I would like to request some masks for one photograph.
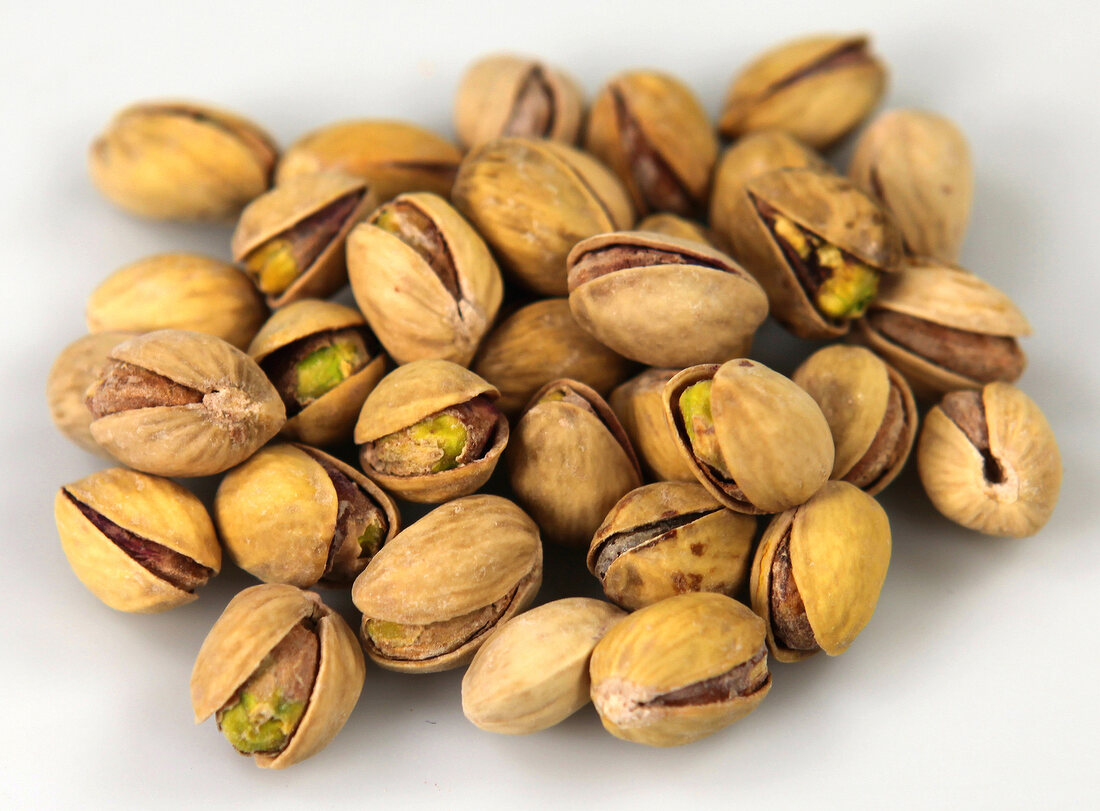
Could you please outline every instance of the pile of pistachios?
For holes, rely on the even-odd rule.
[[[104,604],[125,612],[159,612],[190,602],[228,559],[262,582],[233,597],[198,651],[190,686],[196,720],[212,716],[232,746],[266,768],[283,768],[317,753],[340,731],[359,698],[368,658],[382,668],[418,674],[467,666],[460,701],[468,720],[488,731],[525,734],[556,724],[591,700],[612,735],[653,746],[682,745],[747,715],[770,693],[768,655],[781,662],[844,653],[871,619],[891,560],[891,525],[874,496],[900,475],[915,443],[918,474],[936,510],[969,529],[995,536],[1031,536],[1049,519],[1058,497],[1062,469],[1055,437],[1038,406],[1013,384],[1023,371],[1027,319],[1000,289],[956,264],[970,211],[974,173],[965,137],[941,115],[901,108],[878,115],[859,134],[846,176],[821,157],[869,117],[886,89],[886,70],[863,36],[817,36],[783,44],[757,57],[732,80],[717,129],[690,88],[668,74],[636,69],[612,77],[589,102],[569,74],[530,58],[504,54],[478,60],[461,79],[453,116],[460,146],[410,123],[359,119],[317,128],[282,152],[260,126],[213,107],[174,102],[141,103],[120,112],[90,148],[91,178],[109,200],[140,218],[235,221],[231,263],[183,251],[144,258],[106,277],[87,303],[88,334],[64,350],[49,373],[48,400],[57,428],[79,445],[118,464],[60,489],[54,505],[61,544],[75,574]],[[610,602],[576,596],[532,608],[543,577],[543,542],[576,548],[568,564],[597,578]],[[754,334],[769,315],[797,336],[826,342],[788,378],[751,358]],[[211,512],[177,478],[221,475]],[[312,586],[349,590],[358,614],[351,625]],[[437,506],[404,528],[410,502]],[[490,494],[480,492],[503,460]]]

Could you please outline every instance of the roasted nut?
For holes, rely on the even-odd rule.
[[[89,167],[93,182],[110,201],[133,214],[154,219],[183,220],[218,220],[232,218],[251,200],[268,188],[278,152],[271,138],[255,124],[221,109],[185,102],[163,101],[137,104],[118,112],[104,133],[93,142],[89,155]]]
[[[437,507],[389,542],[356,580],[352,592],[353,603],[363,614],[361,637],[368,655],[384,668],[407,672],[434,672],[466,665],[493,629],[528,607],[542,582],[542,553],[538,528],[524,512],[506,499],[490,495],[473,495]]]
[[[867,37],[821,35],[787,42],[764,53],[746,67],[734,80],[727,94],[719,124],[721,133],[728,138],[759,130],[776,129],[787,131],[814,148],[828,147],[856,127],[879,101],[886,87],[886,68],[870,51]]]
[[[808,502],[774,517],[764,533],[752,565],[750,584],[753,610],[766,621],[769,652],[780,662],[797,662],[821,650],[831,657],[845,652],[872,616],[887,572],[891,551],[891,535],[887,515],[873,498],[847,482],[830,481]]]
[[[157,613],[196,600],[195,591],[221,570],[221,552],[210,517],[197,497],[171,480],[113,467],[61,488],[54,501],[55,518],[64,553],[79,580],[106,605],[124,612]]]
[[[917,432],[918,416],[912,393],[904,378],[894,369],[871,352],[861,347],[834,345],[822,349],[810,356],[793,374],[792,379],[810,394],[820,407],[830,427],[835,449],[833,470],[830,478],[846,481],[873,495],[885,488],[900,472],[909,456]]]
[[[428,193],[403,194],[376,209],[365,222],[357,226],[349,236],[347,254],[349,278],[356,301],[389,354],[399,363],[437,358],[467,366],[495,317],[504,293],[499,269],[480,235],[441,197]]]
[[[745,606],[724,595],[704,592],[674,596],[632,613],[609,630],[593,651],[591,662],[592,699],[605,728],[618,738],[654,746],[671,746],[690,743],[726,727],[753,711],[770,690],[764,622]]]
[[[768,314],[768,302],[764,291],[752,277],[729,257],[700,243],[643,232],[621,232],[596,236],[577,243],[567,258],[570,309],[578,323],[602,343],[623,356],[654,366],[679,367],[745,356],[751,347],[753,334]]]
[[[724,509],[699,483],[661,482],[641,487],[625,495],[610,511],[592,539],[587,558],[588,570],[599,579],[607,596],[627,609],[634,610],[680,593],[702,591],[732,595],[746,582],[756,524],[753,518]]]
[[[1028,396],[1015,387],[1004,383],[990,383],[978,391],[949,392],[926,416],[917,451],[918,471],[928,497],[944,516],[972,530],[995,536],[1024,537],[1035,534],[1049,519],[1057,503],[1062,477],[1062,463],[1056,439],[1042,411]]]
[[[559,380],[549,383],[537,392],[515,428],[506,460],[510,482],[518,500],[534,517],[546,540],[569,546],[586,545],[608,511],[624,494],[641,485],[641,477],[636,458],[625,433],[611,409],[595,391],[577,381]]]
[[[545,729],[560,722],[590,701],[589,661],[592,650],[609,628],[626,615],[623,611],[604,601],[585,598],[567,598],[545,604],[517,616],[500,626],[477,652],[462,680],[462,708],[467,719],[483,730],[507,734],[525,734]]]
[[[658,212],[645,217],[637,223],[636,230],[643,231],[648,231],[676,238],[696,241],[708,246],[712,244],[710,236],[701,224],[673,213],[663,212]]]
[[[95,441],[119,461],[137,469],[163,476],[204,476],[222,472],[246,459],[280,430],[285,421],[285,410],[276,390],[250,357],[218,338],[200,333],[163,329],[135,337],[117,345],[109,352],[109,362],[88,389],[86,403],[94,418],[89,428]]]
[[[259,585],[246,589],[232,599],[207,636],[200,650],[191,677],[191,695],[196,724],[215,714],[219,729],[239,753],[251,756],[260,768],[281,769],[308,758],[323,749],[342,728],[358,700],[365,676],[364,657],[353,632],[339,615],[324,605],[317,594],[286,585]]]
[[[681,454],[676,437],[665,418],[662,395],[666,383],[678,373],[679,369],[650,369],[618,386],[612,391],[608,401],[627,434],[645,473],[652,478],[669,481],[696,482],[695,476]]]

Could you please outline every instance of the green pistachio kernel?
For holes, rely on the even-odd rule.
[[[366,622],[366,631],[371,640],[376,642],[407,642],[411,637],[408,626],[389,621],[371,619]]]
[[[299,401],[305,402],[317,399],[345,380],[356,370],[362,359],[358,345],[349,341],[338,341],[330,345],[316,350],[305,357],[297,366],[297,378],[296,393]]]
[[[380,521],[375,520],[364,529],[363,533],[359,536],[358,541],[361,550],[360,557],[371,558],[377,553],[381,545],[385,535],[385,529]]]
[[[455,468],[467,442],[467,429],[461,420],[454,416],[446,414],[440,414],[424,419],[406,428],[379,439],[375,445],[381,458],[392,458],[405,469],[417,469],[437,473]]]
[[[878,273],[867,265],[847,258],[834,245],[825,245],[817,250],[819,264],[833,271],[816,293],[816,303],[821,312],[830,317],[840,319],[851,319],[861,317],[877,293],[878,283]]]
[[[270,696],[259,697],[243,690],[237,702],[228,706],[220,715],[221,730],[228,741],[241,753],[270,752],[282,749],[303,715],[305,702],[285,701],[280,690],[276,690]]]
[[[715,433],[711,407],[712,380],[704,380],[687,387],[679,396],[679,408],[692,450],[695,456],[724,475],[729,476]]]
[[[268,295],[276,295],[285,291],[297,277],[300,271],[292,243],[285,239],[277,238],[268,241],[249,254],[245,261],[246,268],[255,276],[260,290]]]

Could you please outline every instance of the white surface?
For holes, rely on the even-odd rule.
[[[527,4],[351,2],[337,4],[188,2],[30,3],[2,0],[0,31],[0,243],[3,247],[3,532],[0,807],[270,808],[763,807],[1098,807],[1098,555],[1096,539],[1100,400],[1097,205],[1097,13],[1093,3],[994,4],[943,2],[835,2],[803,8],[772,3],[552,2],[535,14]],[[70,573],[57,541],[50,504],[57,488],[103,466],[53,431],[42,396],[47,369],[60,348],[83,333],[83,301],[104,275],[138,257],[175,248],[227,255],[228,228],[146,224],[118,212],[97,196],[85,173],[84,149],[117,108],[136,100],[173,95],[209,100],[255,118],[285,145],[308,129],[344,117],[398,117],[450,133],[450,104],[462,67],[484,51],[508,48],[535,53],[575,70],[590,93],[616,69],[650,66],[672,71],[694,87],[714,115],[731,74],[757,51],[802,32],[868,30],[893,72],[887,106],[924,106],[954,118],[970,138],[977,165],[976,206],[963,260],[1018,300],[1035,328],[1022,385],[1046,411],[1061,443],[1066,471],[1061,503],[1047,529],[1027,541],[991,540],[956,528],[933,512],[911,471],[882,496],[894,529],[894,558],[876,616],[847,655],[774,668],[773,693],[751,717],[701,743],[665,752],[622,743],[604,733],[591,707],[551,731],[519,740],[482,733],[463,720],[458,702],[459,673],[407,678],[370,668],[363,698],[346,728],[322,754],[283,773],[262,772],[232,753],[211,724],[193,727],[187,685],[197,647],[223,605],[251,579],[229,567],[191,606],[158,617],[127,616],[101,606]],[[761,358],[789,373],[796,344],[770,328],[759,341]],[[578,555],[575,579],[591,589]],[[564,594],[560,577],[546,593]]]

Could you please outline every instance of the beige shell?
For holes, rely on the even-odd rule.
[[[677,595],[632,613],[609,630],[593,651],[590,668],[592,699],[605,728],[618,738],[654,746],[675,746],[695,741],[743,718],[755,709],[771,689],[771,678],[766,669],[764,622],[745,606],[724,595],[702,592]],[[764,681],[750,694],[698,704],[666,705],[652,702],[658,697],[722,675],[759,657],[763,655]]]
[[[680,239],[692,240],[707,245],[712,245],[711,236],[701,224],[670,212],[658,212],[649,215],[640,220],[635,226],[635,230],[652,232]]]
[[[815,148],[828,147],[858,125],[876,105],[886,89],[886,67],[868,51],[868,37],[862,36],[818,35],[786,42],[760,55],[736,76],[727,93],[719,125],[721,133],[729,138],[757,130],[776,129],[787,131]]]
[[[515,592],[497,624],[503,623],[527,607],[539,589],[542,575],[542,549],[537,525],[522,510],[508,500],[494,495],[471,495],[444,504],[405,529],[379,551],[353,585],[352,600],[365,618],[402,624],[425,625],[449,620],[490,605]],[[487,639],[490,626],[448,653],[422,660],[400,660],[383,657],[368,639],[364,642],[368,654],[377,663],[389,669],[408,672],[432,672],[459,667],[469,662],[479,646]]]
[[[196,723],[201,723],[227,703],[268,654],[296,624],[306,618],[316,621],[320,647],[319,666],[306,710],[285,749],[275,755],[256,754],[253,759],[260,768],[281,769],[310,757],[325,747],[345,724],[357,702],[365,679],[365,662],[356,637],[341,616],[324,605],[317,594],[286,585],[265,584],[247,588],[232,599],[207,635],[198,654],[191,676],[191,697]]]
[[[507,734],[528,734],[558,724],[590,701],[589,661],[592,650],[608,629],[626,615],[623,611],[605,601],[576,597],[558,600],[539,606],[515,617],[498,628],[475,655],[462,680],[462,709],[467,719],[483,730]]]
[[[504,265],[525,286],[544,296],[561,296],[567,292],[565,258],[575,243],[591,235],[631,227],[635,215],[628,195],[615,174],[588,154],[556,142],[519,138],[501,138],[474,148],[461,162],[452,193],[454,205],[474,225]]]
[[[715,362],[748,355],[754,333],[768,314],[767,297],[757,281],[729,257],[700,243],[642,232],[619,232],[596,236],[578,243],[569,253],[566,266],[569,274],[570,307],[577,322],[603,344],[624,356],[652,366],[681,368],[698,363]],[[636,263],[582,283],[576,270],[591,254],[617,246],[640,256]],[[689,262],[648,264],[644,257],[649,250],[670,252],[686,258]]]
[[[946,517],[970,529],[990,535],[1025,538],[1038,532],[1050,518],[1057,503],[1062,479],[1062,462],[1056,439],[1046,418],[1038,405],[1019,389],[1006,383],[990,383],[980,391],[988,433],[989,453],[1000,475],[1000,482],[988,478],[988,465],[983,455],[938,404],[926,415],[917,450],[918,471],[925,489],[934,506]]]
[[[347,255],[349,279],[357,303],[388,353],[399,363],[436,358],[468,366],[480,342],[494,320],[503,296],[503,284],[499,269],[483,240],[446,200],[430,192],[401,195],[375,211],[367,222],[357,225],[348,239]],[[455,273],[460,296],[456,299],[421,254],[398,237],[373,224],[390,205],[411,205],[437,229]]]
[[[973,195],[974,171],[968,145],[964,136],[950,120],[930,112],[902,109],[882,114],[860,135],[847,172],[853,181],[869,194],[877,198],[892,215],[903,235],[907,251],[948,263],[957,261],[968,223]]]
[[[152,256],[126,266],[110,275],[93,291],[86,305],[86,321],[89,332],[122,331],[142,332],[163,329],[183,329],[212,334],[243,350],[247,346],[269,313],[262,297],[246,274],[232,265],[196,254],[178,252]]]
[[[568,546],[583,546],[590,541],[592,534],[608,511],[624,494],[641,485],[640,470],[627,436],[610,408],[595,391],[577,381],[559,380],[546,384],[535,395],[514,429],[506,458],[509,480],[517,499],[537,522],[546,540]],[[591,405],[591,411],[569,402],[539,402],[541,397],[560,385],[566,385]]]
[[[771,618],[771,569],[777,546],[788,532],[791,567],[815,641],[828,656],[836,656],[846,651],[871,618],[887,573],[891,552],[891,535],[887,514],[873,498],[847,482],[830,481],[808,502],[774,517],[764,533],[753,561],[750,582],[753,609],[766,622],[769,652],[780,662],[795,662],[811,656],[813,652],[787,649],[776,641]]]
[[[678,373],[679,369],[650,369],[614,388],[607,400],[621,423],[638,455],[644,472],[651,478],[668,481],[696,482],[695,476],[681,454],[676,437],[665,418],[662,395],[666,383]]]
[[[75,574],[88,589],[107,605],[118,610],[139,613],[154,613],[192,602],[198,595],[159,577],[132,557],[91,522],[74,503],[75,499],[123,529],[187,557],[216,574],[220,571],[222,555],[212,521],[201,501],[186,489],[169,480],[120,468],[109,468],[61,488],[54,501],[55,519],[63,550]]]
[[[484,57],[471,64],[462,77],[456,97],[454,115],[455,129],[461,144],[468,149],[502,136],[541,137],[569,144],[576,143],[584,113],[583,91],[575,79],[564,71],[531,58],[504,53]],[[537,85],[543,103],[548,107],[549,129],[537,132],[524,131],[521,106],[526,92],[533,86]]]
[[[130,213],[155,219],[180,220],[222,220],[231,218],[268,187],[278,151],[269,135],[250,121],[218,108],[182,101],[157,101],[133,105],[119,112],[89,149],[89,169],[94,183],[107,198]]]
[[[218,338],[200,333],[164,329],[135,337],[118,345],[110,353],[110,358],[144,368],[205,394],[201,404],[151,407],[117,412],[92,421],[90,428],[93,438],[119,461],[137,469],[163,476],[200,476],[217,474],[243,461],[276,434],[285,422],[285,409],[279,395],[255,362],[247,355]]]

